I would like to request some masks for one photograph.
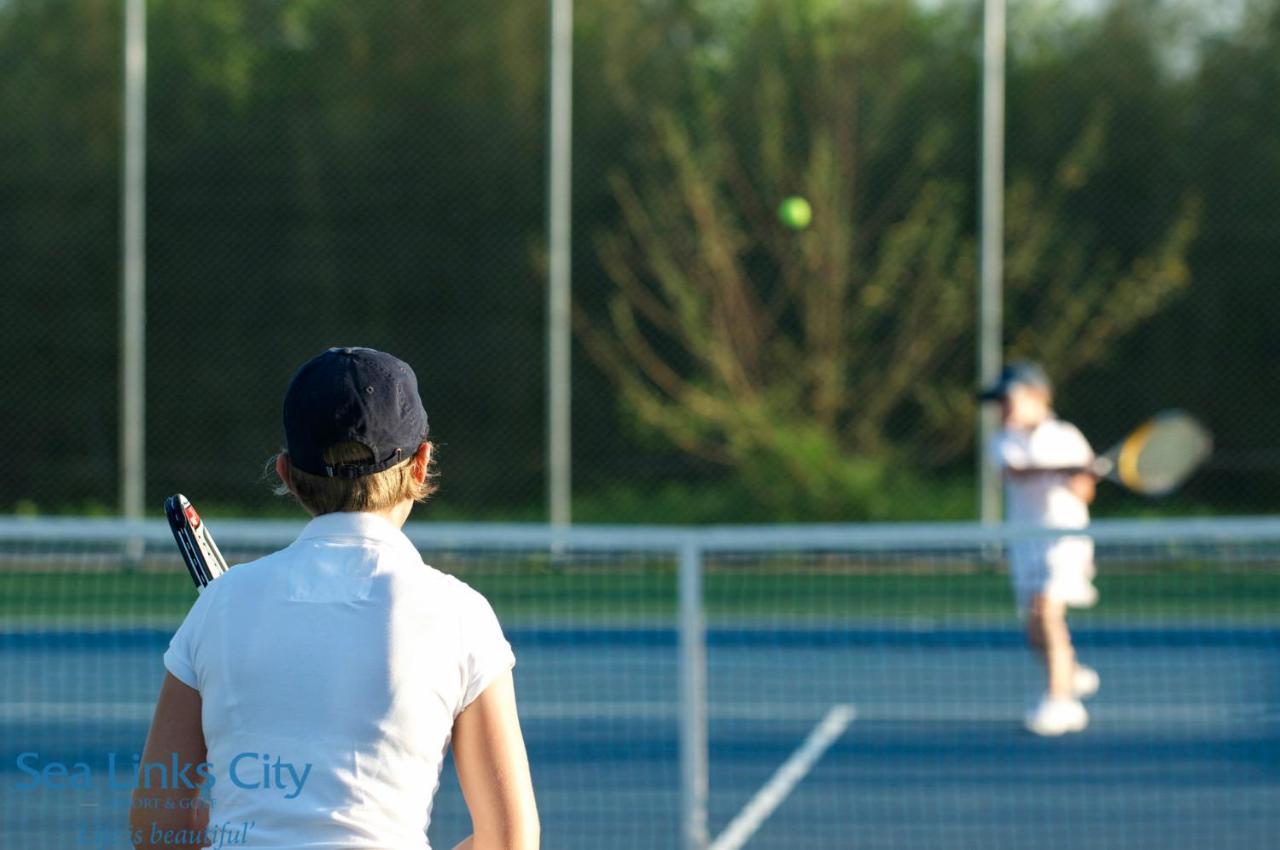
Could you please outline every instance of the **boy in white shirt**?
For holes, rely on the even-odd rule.
[[[1088,504],[1094,499],[1096,479],[1087,469],[1095,457],[1089,443],[1076,427],[1056,418],[1052,407],[1051,385],[1043,370],[1034,363],[1019,362],[1006,365],[997,383],[982,393],[982,400],[1000,402],[1004,426],[993,442],[993,455],[1004,471],[1007,517],[1010,523],[1068,529],[1085,529],[1089,520]],[[1096,601],[1092,540],[1083,534],[1014,541],[1009,549],[1010,572],[1020,615],[1024,620],[1028,643],[1045,664],[1047,685],[1045,695],[1025,719],[1026,728],[1039,735],[1057,735],[1084,730],[1089,718],[1081,700],[1096,693],[1100,682],[1095,671],[1077,662],[1066,620],[1066,607],[1091,607]]]

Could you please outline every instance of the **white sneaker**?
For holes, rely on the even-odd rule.
[[[1081,702],[1075,699],[1053,699],[1046,696],[1042,699],[1037,707],[1027,714],[1025,721],[1026,728],[1033,733],[1042,736],[1057,736],[1067,733],[1083,731],[1088,723],[1088,714]]]
[[[1100,685],[1100,677],[1094,669],[1077,663],[1073,676],[1072,686],[1074,695],[1078,699],[1086,699],[1093,696],[1098,692]]]

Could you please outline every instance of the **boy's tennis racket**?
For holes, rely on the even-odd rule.
[[[1096,459],[1089,471],[1099,477],[1114,481],[1137,493],[1154,496],[1166,495],[1176,489],[1212,454],[1213,444],[1211,433],[1193,417],[1181,410],[1168,410],[1159,413],[1136,429],[1120,443]]]
[[[165,510],[173,535],[198,592],[227,570],[228,566],[202,519],[183,494],[175,494],[165,500]]]

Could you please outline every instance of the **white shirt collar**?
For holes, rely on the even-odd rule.
[[[359,538],[415,548],[402,531],[380,515],[360,512],[335,512],[315,517],[307,524],[299,535],[298,540],[322,538]]]

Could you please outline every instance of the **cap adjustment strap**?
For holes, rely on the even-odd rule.
[[[336,466],[325,463],[324,467],[326,478],[339,478],[350,480],[383,471],[399,464],[404,456],[404,449],[397,447],[393,454],[383,461],[361,466],[344,465]]]

